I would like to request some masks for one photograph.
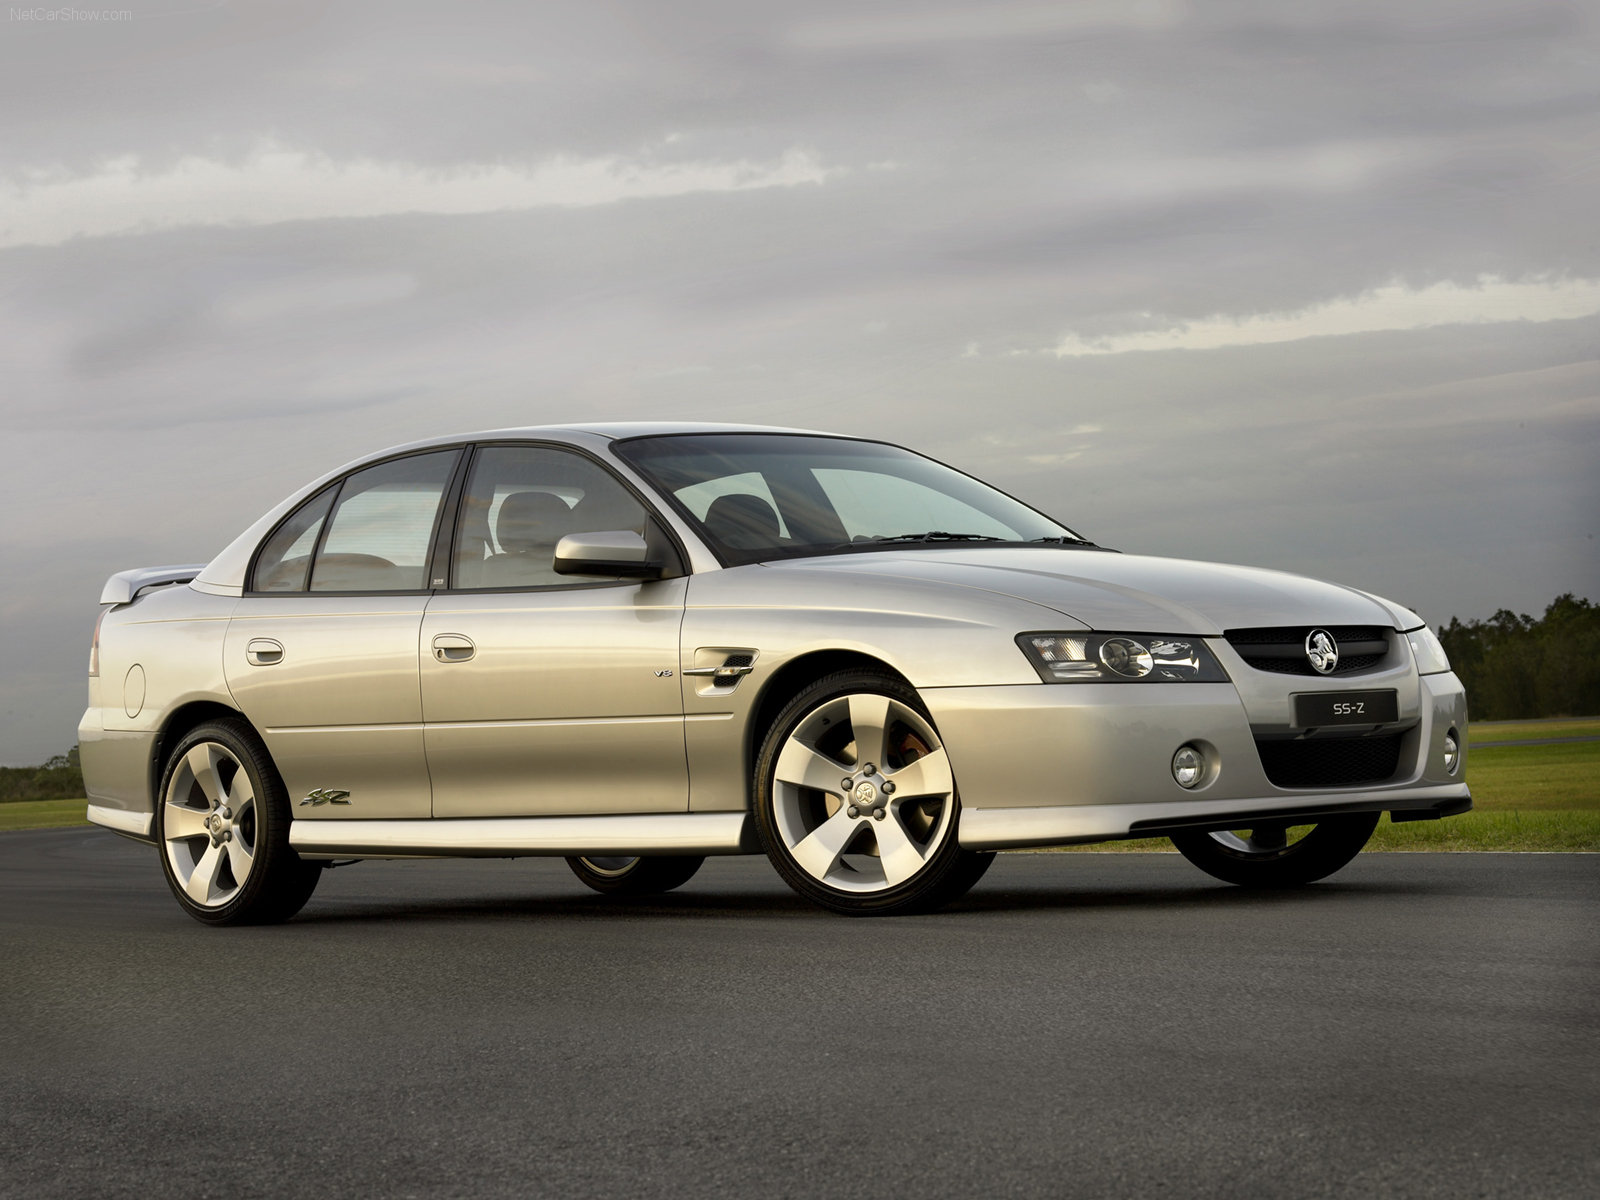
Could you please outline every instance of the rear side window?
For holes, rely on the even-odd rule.
[[[335,485],[325,489],[284,521],[264,545],[258,557],[250,590],[260,592],[303,591],[306,586],[314,548],[337,489]]]
[[[458,451],[450,450],[389,461],[346,477],[313,564],[310,591],[426,591],[427,559],[437,518]]]

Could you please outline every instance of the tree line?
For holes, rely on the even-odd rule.
[[[1497,720],[1600,714],[1600,605],[1567,593],[1556,598],[1539,618],[1502,609],[1487,620],[1462,621],[1454,617],[1439,632],[1453,669],[1465,686],[1472,719]]]
[[[1489,619],[1464,622],[1454,617],[1439,632],[1452,666],[1466,688],[1472,718],[1482,721],[1600,714],[1600,605],[1567,594],[1557,597],[1539,618],[1502,609]],[[76,745],[65,755],[57,755],[38,767],[0,768],[0,802],[83,797],[84,789]]]
[[[74,746],[67,754],[54,756],[42,765],[31,767],[0,767],[0,803],[14,801],[79,798],[85,795],[79,760],[78,746]]]

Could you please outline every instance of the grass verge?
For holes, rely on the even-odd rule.
[[[1468,734],[1469,745],[1489,742],[1586,736],[1593,737],[1600,736],[1600,720],[1590,718],[1553,721],[1513,721],[1470,724]]]
[[[20,830],[88,825],[85,799],[58,799],[41,801],[20,801],[0,804],[0,832]]]

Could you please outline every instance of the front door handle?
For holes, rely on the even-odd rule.
[[[251,665],[262,666],[276,665],[284,659],[284,647],[274,639],[256,638],[248,641],[246,648],[246,659]]]
[[[463,635],[443,633],[432,637],[433,656],[440,662],[457,662],[470,660],[475,655],[475,645],[470,638]]]

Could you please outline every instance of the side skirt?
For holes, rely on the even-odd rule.
[[[89,821],[137,841],[154,844],[154,838],[152,832],[153,814],[124,811],[90,803],[87,807],[86,816]]]
[[[290,845],[306,859],[453,857],[592,856],[702,856],[758,853],[759,845],[747,812],[540,817],[373,820],[323,819],[293,821],[290,828]]]

